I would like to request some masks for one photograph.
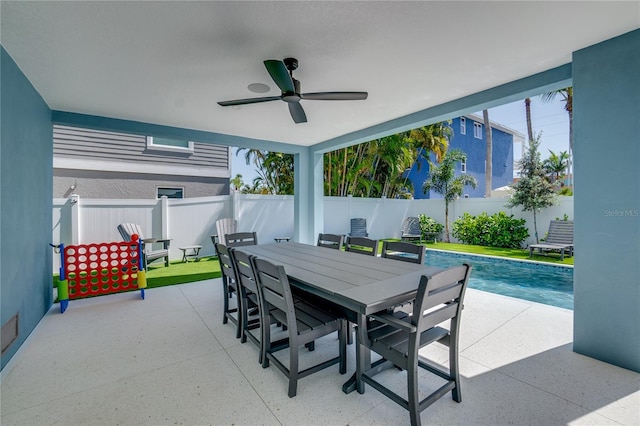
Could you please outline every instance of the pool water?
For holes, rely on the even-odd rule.
[[[573,310],[573,268],[549,265],[460,254],[427,250],[425,264],[445,268],[467,262],[473,266],[468,287],[476,289],[554,306]]]

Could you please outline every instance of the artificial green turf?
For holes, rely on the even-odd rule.
[[[216,257],[203,257],[198,262],[190,261],[186,263],[179,261],[171,262],[169,267],[165,267],[163,263],[159,262],[148,265],[146,276],[147,278],[147,288],[153,288],[160,287],[169,285],[180,284],[210,279],[221,277],[220,265]]]
[[[198,262],[192,261],[185,263],[178,261],[171,262],[169,267],[165,267],[163,262],[158,262],[148,265],[146,276],[147,280],[147,288],[154,288],[171,285],[187,283],[221,277],[220,265],[216,257],[203,257]],[[59,279],[59,275],[54,273],[53,280],[53,287],[57,286]]]

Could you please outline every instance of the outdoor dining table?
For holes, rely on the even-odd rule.
[[[364,393],[363,383],[359,380],[361,374],[371,367],[371,355],[368,342],[366,322],[368,315],[390,308],[415,297],[421,275],[433,274],[443,269],[354,253],[329,249],[312,245],[291,242],[287,244],[274,243],[261,245],[240,247],[242,251],[277,264],[283,265],[292,285],[343,307],[349,320],[357,325],[356,352],[356,373],[341,387],[346,394],[357,389],[359,393]]]

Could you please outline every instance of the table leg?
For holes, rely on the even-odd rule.
[[[347,382],[344,383],[342,388],[343,392],[347,394],[356,390],[360,393],[364,393],[364,384],[361,379],[363,373],[371,367],[371,353],[369,348],[368,341],[366,321],[366,315],[359,314],[357,318],[356,345],[356,371]]]

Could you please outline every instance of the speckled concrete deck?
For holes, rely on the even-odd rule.
[[[236,339],[232,324],[221,324],[222,294],[220,279],[147,290],[144,302],[133,292],[71,302],[63,316],[55,305],[3,371],[1,386],[1,425],[197,425],[201,424],[232,425],[272,424],[277,425],[401,425],[410,423],[407,412],[368,386],[365,394],[342,394],[341,385],[355,369],[353,345],[349,346],[348,375],[340,376],[336,365],[299,381],[297,397],[287,398],[285,377],[274,366],[264,370],[257,362],[257,348],[249,342],[242,344]],[[640,425],[640,375],[572,352],[572,312],[566,310],[468,289],[462,323],[461,342],[462,404],[457,404],[447,395],[422,413],[423,424],[497,425],[516,424],[549,425]],[[303,351],[304,358],[320,357],[338,349],[335,335],[318,342],[314,353]],[[384,374],[386,383],[400,390],[405,386],[405,373],[392,369]],[[441,364],[448,362],[446,349],[434,346],[424,353]],[[420,385],[425,391],[437,384],[425,376]]]

